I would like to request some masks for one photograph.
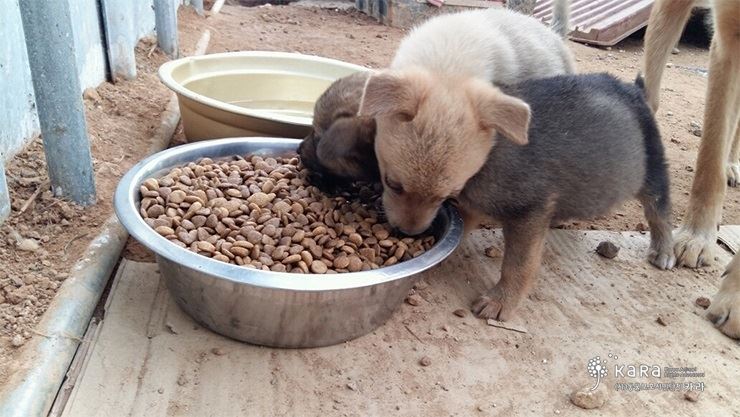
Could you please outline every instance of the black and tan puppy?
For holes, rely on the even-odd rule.
[[[606,213],[629,198],[637,197],[643,205],[651,231],[649,261],[661,269],[673,268],[674,260],[670,221],[669,182],[660,135],[655,121],[645,101],[640,85],[626,84],[609,75],[567,75],[528,81],[499,89],[484,82],[472,81],[433,83],[422,72],[374,74],[368,82],[360,114],[377,118],[376,151],[384,187],[383,204],[389,222],[409,234],[420,234],[430,225],[443,201],[456,197],[468,227],[477,225],[480,217],[491,217],[504,223],[505,247],[501,278],[496,286],[478,300],[472,308],[479,317],[508,320],[535,282],[547,230],[553,221],[592,218]],[[451,102],[468,103],[465,107],[450,107]]]
[[[298,151],[304,166],[311,172],[311,182],[323,191],[332,193],[351,181],[363,181],[376,182],[380,180],[378,167],[374,149],[375,123],[372,117],[361,117],[357,115],[365,82],[371,73],[359,72],[337,80],[320,96],[314,107],[313,130],[299,146]]]

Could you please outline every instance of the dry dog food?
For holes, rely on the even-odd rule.
[[[355,272],[389,266],[421,255],[435,243],[433,236],[399,237],[393,235],[389,224],[385,222],[376,206],[381,191],[378,185],[360,185],[337,197],[327,197],[305,180],[307,174],[296,157],[278,158],[255,156],[244,158],[236,156],[229,160],[217,161],[207,158],[173,169],[165,177],[147,179],[140,188],[141,198],[140,212],[149,226],[175,244],[204,256],[250,268],[282,272],[319,273]]]

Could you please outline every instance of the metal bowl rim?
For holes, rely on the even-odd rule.
[[[153,154],[135,165],[126,173],[117,186],[114,198],[115,211],[124,228],[139,242],[156,254],[184,267],[212,276],[238,283],[274,289],[282,289],[300,291],[323,291],[342,290],[377,285],[418,274],[436,265],[449,256],[457,247],[461,241],[463,230],[463,222],[457,210],[451,205],[446,203],[441,209],[439,214],[448,216],[448,226],[439,239],[431,249],[418,257],[408,261],[370,271],[352,272],[327,275],[285,273],[270,271],[255,270],[215,260],[195,253],[171,243],[145,223],[136,206],[134,198],[142,182],[155,172],[204,157],[215,154],[213,151],[226,144],[250,143],[262,144],[268,146],[275,143],[299,145],[300,140],[279,138],[250,137],[209,140],[182,145]],[[192,156],[187,160],[178,161],[155,169],[161,161],[174,160],[185,155]]]
[[[252,57],[257,58],[261,57],[293,59],[316,62],[359,71],[372,71],[370,68],[334,59],[314,55],[297,53],[268,51],[241,51],[239,52],[227,52],[180,58],[166,62],[159,67],[158,75],[162,83],[177,94],[197,102],[222,111],[291,126],[310,127],[311,123],[304,123],[286,120],[277,115],[271,113],[252,110],[231,104],[194,92],[173,78],[172,73],[176,68],[193,62],[222,59],[234,59],[246,57]]]

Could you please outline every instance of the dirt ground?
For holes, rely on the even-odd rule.
[[[98,191],[98,204],[92,207],[82,208],[53,197],[45,190],[47,178],[41,140],[36,139],[6,166],[13,207],[12,216],[0,229],[0,382],[5,378],[10,362],[20,346],[35,335],[33,329],[73,264],[112,213],[111,200],[115,186],[125,171],[144,156],[168,98],[167,89],[157,80],[156,69],[167,59],[157,49],[150,55],[152,40],[142,41],[137,51],[139,78],[117,84],[104,83],[85,99]],[[204,20],[187,11],[180,13],[180,44],[187,54],[204,28],[210,28],[212,35],[209,53],[244,50],[276,50],[321,55],[375,68],[387,66],[404,31],[383,26],[355,10],[308,8],[293,4],[289,6],[265,6],[253,8],[225,6],[220,15]],[[687,203],[699,139],[693,132],[692,122],[701,125],[708,58],[708,49],[682,44],[678,55],[672,55],[664,78],[661,109],[658,114],[671,171],[674,222],[678,224],[682,219]],[[571,43],[579,72],[607,71],[627,80],[633,79],[639,67],[642,51],[642,39],[635,36],[608,50]],[[589,222],[572,223],[568,228],[608,230],[635,230],[644,228],[644,217],[638,204],[630,203],[611,215]],[[724,224],[740,223],[740,211],[736,208],[740,194],[737,189],[730,189],[725,200]],[[151,259],[146,252],[132,242],[123,255],[130,259],[141,260]],[[18,242],[29,238],[39,246],[30,251],[19,250]],[[42,190],[23,213],[18,212],[37,190]],[[181,130],[173,143],[182,143]]]

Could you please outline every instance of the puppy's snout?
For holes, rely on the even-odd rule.
[[[420,205],[414,199],[402,197],[397,197],[393,196],[388,193],[384,193],[383,198],[383,204],[387,219],[390,224],[406,235],[413,236],[421,234],[427,230],[431,225],[439,209],[438,205],[433,206],[429,205]]]

